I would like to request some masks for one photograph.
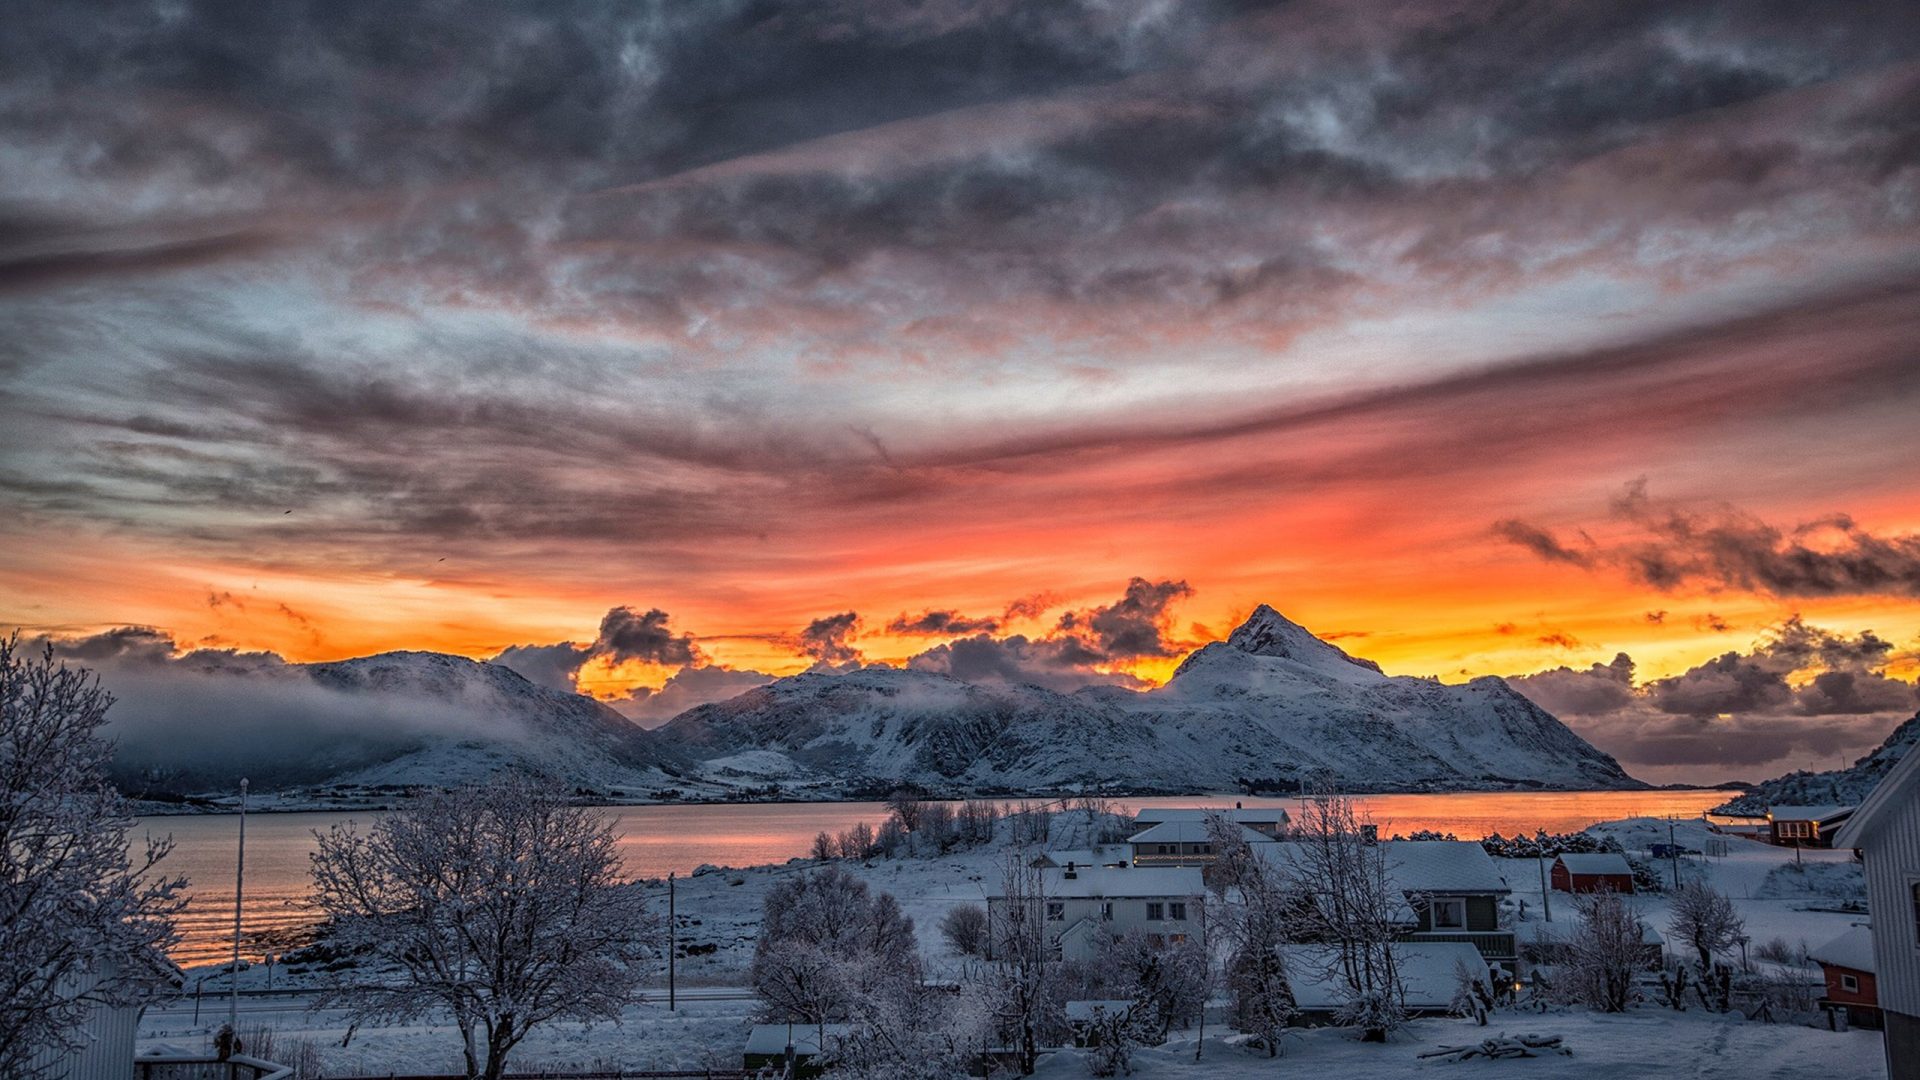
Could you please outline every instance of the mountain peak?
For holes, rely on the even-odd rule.
[[[1272,607],[1262,602],[1226,640],[1229,647],[1248,654],[1286,659],[1310,666],[1322,666],[1332,663],[1353,665],[1378,673],[1382,671],[1376,663],[1351,656],[1336,646],[1316,636],[1302,626],[1288,619]]]

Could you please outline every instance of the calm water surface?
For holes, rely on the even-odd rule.
[[[839,832],[862,820],[877,826],[887,813],[880,803],[760,803],[607,807],[602,811],[622,834],[621,852],[627,871],[635,877],[664,877],[669,871],[685,874],[703,864],[746,866],[779,862],[806,854],[816,832]],[[1641,791],[1633,792],[1535,792],[1357,796],[1356,801],[1386,833],[1433,829],[1475,839],[1493,832],[1574,831],[1599,821],[1642,815],[1694,817],[1738,793],[1710,791]],[[247,819],[245,935],[265,937],[243,951],[255,955],[272,947],[264,939],[311,922],[305,903],[314,832],[342,823],[374,820],[377,812],[252,814]],[[173,836],[176,847],[165,864],[169,872],[189,877],[192,901],[182,924],[183,941],[175,951],[176,961],[191,966],[226,956],[232,928],[237,817],[222,815],[143,818],[134,831]],[[1127,808],[1182,806],[1297,806],[1293,800],[1223,796],[1122,799]]]

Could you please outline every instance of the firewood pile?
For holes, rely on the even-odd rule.
[[[1417,1055],[1422,1059],[1440,1059],[1455,1062],[1478,1058],[1491,1059],[1528,1058],[1549,1055],[1571,1056],[1572,1050],[1562,1045],[1562,1036],[1527,1034],[1511,1037],[1504,1034],[1483,1040],[1479,1043],[1459,1046],[1446,1046]]]

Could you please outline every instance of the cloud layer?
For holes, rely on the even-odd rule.
[[[1781,761],[1855,756],[1877,744],[1894,723],[1920,710],[1920,686],[1885,674],[1895,647],[1868,630],[1851,636],[1820,629],[1795,616],[1772,629],[1748,651],[1727,651],[1674,676],[1635,683],[1635,662],[1625,653],[1583,669],[1562,667],[1510,680],[1516,688],[1633,767],[1717,767],[1728,771],[1724,778],[1781,772]]]

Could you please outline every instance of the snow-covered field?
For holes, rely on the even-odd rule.
[[[1302,1031],[1277,1063],[1210,1037],[1198,1064],[1190,1037],[1138,1055],[1134,1075],[1147,1078],[1312,1075],[1318,1080],[1425,1075],[1436,1067],[1476,1074],[1569,1077],[1737,1077],[1741,1080],[1817,1076],[1825,1080],[1883,1080],[1885,1073],[1879,1034],[1723,1018],[1697,1009],[1679,1014],[1650,1004],[1618,1017],[1581,1012],[1497,1012],[1488,1028],[1457,1020],[1422,1020],[1387,1046],[1359,1044],[1337,1030]],[[1746,922],[1752,950],[1778,938],[1793,952],[1834,938],[1861,917],[1831,910],[1858,887],[1858,870],[1847,852],[1805,851],[1797,864],[1793,852],[1734,837],[1723,856],[1687,856],[1679,866],[1683,879],[1702,874],[1736,901]],[[517,1067],[529,1069],[682,1068],[737,1064],[755,1003],[729,1000],[686,1003],[674,1014],[655,1004],[632,1007],[619,1026],[553,1025],[515,1051]],[[679,881],[680,942],[697,953],[679,962],[680,987],[738,987],[745,984],[763,896],[770,885],[814,865],[798,860],[781,866],[709,870]],[[982,848],[935,857],[882,860],[848,866],[877,889],[893,893],[914,922],[931,977],[956,974],[959,966],[937,931],[941,916],[957,904],[978,903],[997,880],[1001,850]],[[411,1071],[457,1071],[458,1042],[450,1028],[421,1026],[398,1030],[360,1030],[343,1049],[339,1017],[290,1010],[243,1016],[242,1027],[269,1023],[277,1040],[305,1039],[325,1062],[329,1075],[375,1075]],[[1454,1065],[1417,1059],[1419,1051],[1473,1041],[1502,1032],[1564,1035],[1573,1056]],[[1534,860],[1498,860],[1524,917],[1515,925],[1523,936],[1572,929],[1575,908],[1565,894],[1554,895],[1548,923]],[[209,1001],[198,1029],[180,1007],[150,1013],[142,1028],[142,1043],[198,1048],[223,1010]],[[1668,840],[1667,820],[1632,819],[1595,827],[1618,837],[1630,853],[1643,857],[1648,844]],[[1088,1075],[1076,1052],[1062,1050],[1043,1063],[1040,1076],[1065,1078]],[[1669,913],[1661,896],[1637,897],[1640,915],[1653,929],[1665,931]],[[1697,821],[1677,825],[1674,840],[1706,852],[1711,834]],[[1055,848],[1085,847],[1087,837],[1065,818],[1056,822]],[[1818,969],[1801,969],[1798,975],[1817,980]]]

